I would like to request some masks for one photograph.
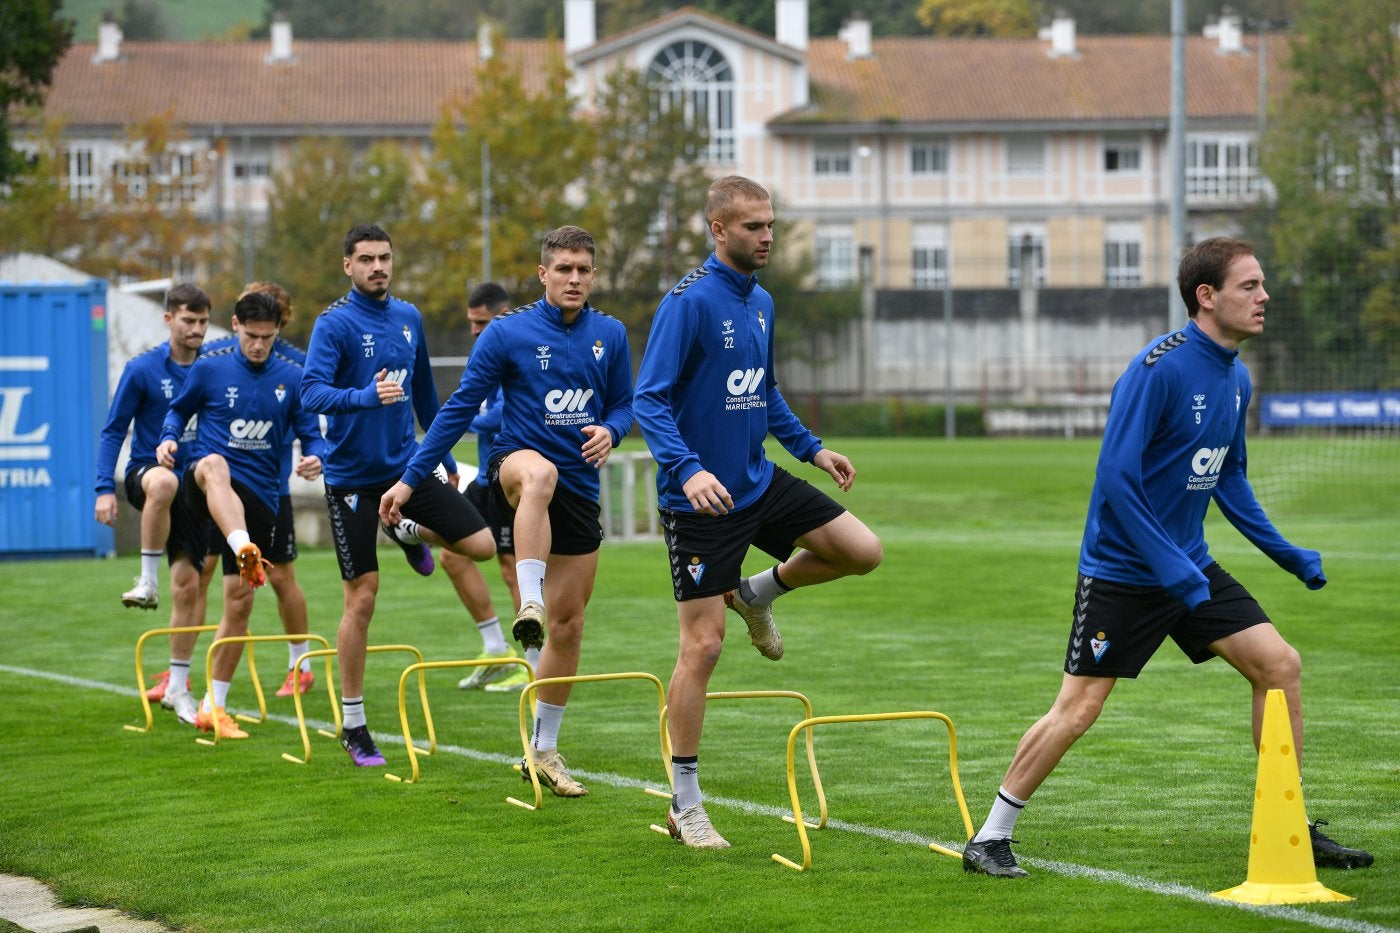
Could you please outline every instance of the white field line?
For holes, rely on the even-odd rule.
[[[1324,929],[1347,931],[1351,933],[1400,933],[1400,929],[1318,914],[1287,906],[1256,906],[1213,898],[1210,892],[1175,883],[1161,882],[1116,871],[1045,859],[1017,856],[1022,865],[1066,876],[1117,885],[1158,895],[1188,900],[1224,909],[1235,909]],[[932,842],[956,850],[962,847],[963,841],[941,840],[906,831],[892,830],[828,818],[827,828],[856,833],[894,843],[925,848]],[[133,688],[51,672],[0,664],[0,672],[54,682],[77,688],[102,691],[139,700]],[[706,795],[706,805],[725,807],[750,815],[778,818],[790,815],[792,810],[739,799]],[[620,775],[571,767],[571,774],[593,782],[621,788],[662,789],[658,784]],[[478,761],[508,766],[517,762],[519,758],[438,742],[436,754],[448,753]],[[402,734],[374,732],[373,737],[381,744],[404,745]],[[297,727],[295,717],[268,713],[267,720]],[[306,719],[308,729],[332,729],[333,722]],[[229,712],[252,716],[256,711],[244,709]],[[426,744],[416,743],[417,747],[426,752]]]

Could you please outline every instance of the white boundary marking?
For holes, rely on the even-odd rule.
[[[1296,907],[1250,905],[1211,897],[1211,892],[1175,883],[1157,881],[1111,870],[1051,860],[1018,856],[1018,861],[1038,869],[1074,878],[1084,878],[1102,883],[1113,884],[1167,897],[1179,898],[1216,907],[1236,909],[1304,924],[1322,929],[1341,930],[1351,933],[1400,933],[1399,929],[1338,917],[1319,915]],[[963,845],[962,841],[940,840],[905,831],[891,830],[829,818],[826,827],[860,834],[890,842],[926,848],[931,841],[955,850]],[[135,689],[58,673],[0,664],[0,672],[60,683],[69,686],[102,691],[139,700]],[[706,795],[706,803],[726,807],[750,815],[780,818],[791,814],[791,810],[739,799]],[[571,768],[571,772],[588,780],[617,787],[644,789],[657,784],[621,775]],[[515,763],[518,758],[439,742],[436,750],[479,761],[507,765]],[[372,732],[378,742],[403,746],[402,735]],[[269,713],[266,719],[292,726],[298,725],[294,717]],[[308,719],[307,727],[330,729],[333,723]],[[253,716],[252,710],[230,710]]]

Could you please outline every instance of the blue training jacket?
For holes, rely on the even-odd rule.
[[[1084,575],[1132,585],[1162,587],[1193,610],[1209,599],[1209,586],[1203,570],[1213,562],[1204,538],[1203,521],[1213,499],[1226,519],[1268,557],[1315,589],[1325,584],[1319,552],[1294,547],[1276,530],[1257,501],[1246,474],[1245,424],[1252,388],[1248,370],[1233,351],[1214,342],[1192,321],[1181,331],[1161,338],[1140,351],[1114,386],[1077,568]]]
[[[501,425],[488,456],[520,449],[536,450],[557,467],[561,485],[596,502],[599,496],[599,471],[583,459],[581,449],[587,438],[580,428],[595,423],[610,430],[615,448],[633,426],[631,362],[626,328],[620,321],[586,304],[571,325],[564,323],[561,310],[542,299],[497,317],[478,337],[459,385],[437,416],[403,475],[404,482],[415,488],[468,429],[483,402],[497,385],[504,394]]]
[[[414,414],[426,430],[438,412],[439,400],[432,375],[420,312],[412,305],[389,296],[379,301],[352,289],[318,316],[310,341],[302,387],[303,403],[310,411],[327,415],[327,453],[323,461],[327,485],[362,489],[398,479],[416,448]],[[381,405],[375,386],[375,375],[386,368],[388,378],[404,386],[404,394],[395,404]],[[448,453],[443,462],[455,474],[455,462]]]
[[[503,390],[498,386],[489,398],[481,403],[479,412],[468,427],[468,431],[477,436],[477,445],[478,471],[473,481],[480,486],[489,486],[488,469],[490,451],[503,422],[504,396]]]
[[[656,312],[634,392],[635,413],[658,465],[656,481],[660,507],[691,512],[683,487],[686,480],[703,469],[713,473],[729,492],[737,511],[754,503],[768,489],[774,465],[768,460],[762,443],[769,433],[799,461],[810,461],[821,448],[820,440],[802,424],[780,393],[774,370],[774,306],[770,295],[758,284],[756,276],[743,276],[713,255],[663,297]]]
[[[97,458],[95,492],[100,495],[115,492],[115,471],[121,447],[130,426],[134,425],[127,469],[132,470],[156,463],[155,449],[161,439],[161,429],[171,402],[182,390],[192,365],[180,365],[171,360],[168,341],[139,354],[125,364],[110,406],[107,421],[101,432]],[[183,447],[195,437],[195,424],[185,425],[180,437],[181,450],[177,452],[175,472],[181,475],[188,457]]]
[[[324,442],[320,436],[318,419],[301,405],[301,366],[275,353],[260,365],[251,363],[236,344],[200,357],[192,367],[183,391],[173,401],[164,423],[160,440],[176,439],[189,417],[198,415],[198,430],[188,455],[191,464],[210,454],[219,453],[227,460],[231,477],[246,486],[276,514],[281,493],[282,467],[293,434],[301,437],[306,455],[323,456]]]
[[[279,335],[273,342],[273,352],[282,356],[304,367],[306,359],[305,353],[299,348]],[[287,497],[290,493],[289,479],[293,469],[291,461],[294,449],[288,443],[285,453],[285,459],[282,469],[281,497]],[[206,343],[201,347],[200,356],[237,344],[237,334],[231,334]],[[305,456],[305,443],[303,447]]]

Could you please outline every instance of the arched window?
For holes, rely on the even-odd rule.
[[[706,160],[710,162],[734,162],[736,157],[734,125],[734,89],[732,69],[720,52],[704,42],[693,40],[680,40],[663,49],[651,63],[647,75],[661,90],[663,102],[669,106],[681,106],[688,121],[706,130],[709,142]]]

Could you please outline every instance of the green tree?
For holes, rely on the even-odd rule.
[[[563,58],[553,59],[537,79],[543,83],[537,92],[527,88],[517,66],[501,55],[478,68],[473,98],[447,105],[434,129],[432,153],[421,180],[422,221],[416,226],[414,278],[420,289],[418,305],[427,319],[445,323],[458,323],[468,285],[482,280],[483,200],[489,196],[490,278],[501,283],[517,302],[537,298],[540,241],[548,230],[570,222],[593,230],[589,216],[578,207],[578,191],[592,156],[592,138],[574,118]],[[490,176],[484,180],[483,154],[489,158]]]
[[[1279,316],[1277,332],[1287,350],[1279,379],[1295,382],[1294,388],[1364,388],[1400,382],[1400,311],[1396,299],[1396,270],[1400,263],[1400,180],[1394,167],[1400,155],[1400,56],[1391,26],[1400,20],[1400,0],[1300,0],[1289,64],[1291,85],[1271,117],[1263,143],[1262,165],[1278,196],[1264,213],[1261,234],[1268,244],[1275,277],[1285,279],[1284,288],[1275,288],[1275,301],[1286,291],[1288,313]]]
[[[317,312],[349,289],[343,270],[343,236],[356,223],[379,223],[394,240],[396,264],[393,293],[412,301],[422,292],[422,282],[415,282],[411,271],[421,255],[413,231],[420,212],[412,179],[415,164],[408,151],[393,142],[380,142],[357,154],[344,139],[309,139],[298,145],[287,168],[274,177],[267,224],[257,249],[256,278],[273,280],[287,288],[299,310],[288,336],[299,341],[309,334]]]
[[[662,106],[662,98],[641,72],[617,70],[601,86],[595,111],[588,126],[596,141],[594,164],[588,178],[588,212],[598,247],[600,272],[596,290],[600,306],[629,325],[633,347],[640,349],[661,294],[702,261],[709,250],[702,214],[710,177],[700,161],[706,141],[704,134],[690,126],[680,108]]]
[[[60,16],[61,0],[6,0],[0,7],[0,186],[4,185],[12,175],[24,169],[27,160],[12,149],[10,125],[12,109],[39,106],[45,90],[51,83],[54,68],[71,43],[73,22]]]
[[[917,12],[918,19],[936,34],[947,36],[982,36],[1017,37],[1036,36],[1039,26],[1041,11],[1039,0],[920,0]]]

